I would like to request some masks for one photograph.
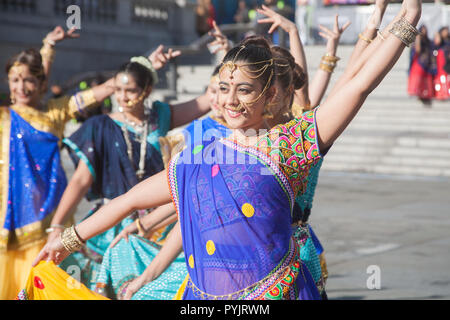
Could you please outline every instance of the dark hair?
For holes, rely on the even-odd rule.
[[[253,44],[247,44],[243,45],[239,45],[229,50],[223,59],[223,65],[229,61],[240,62],[248,63],[247,68],[251,71],[256,71],[261,69],[265,64],[269,64],[268,66],[257,79],[257,80],[261,82],[264,87],[270,88],[274,82],[275,76],[274,63],[270,64],[270,60],[273,58],[270,49],[262,46],[258,46]]]
[[[221,66],[220,64],[216,66],[211,76],[212,77],[216,76],[216,74],[217,76],[220,70]]]
[[[151,71],[139,63],[135,62],[127,62],[120,67],[116,74],[116,76],[120,73],[126,73],[132,76],[136,82],[138,86],[142,89],[145,89],[150,86],[153,86],[153,77]]]
[[[288,50],[284,48],[277,46],[273,46],[271,50],[275,60],[275,68],[277,80],[281,83],[282,87],[287,88],[292,84],[295,91],[304,86],[307,80],[307,76],[302,68],[296,63],[294,58]]]
[[[295,59],[290,52],[286,49],[279,46],[273,46],[269,40],[262,36],[258,35],[254,35],[248,37],[241,41],[242,45],[252,44],[258,46],[270,49],[275,60],[275,69],[276,79],[281,83],[283,87],[288,88],[292,83],[296,91],[305,85],[307,79],[307,75],[302,68],[296,62],[295,64]]]
[[[20,52],[12,57],[7,63],[5,69],[6,73],[8,74],[15,63],[17,62],[28,66],[30,73],[36,77],[41,83],[45,81],[46,78],[42,64],[42,58],[39,52],[35,48],[31,48]]]
[[[253,45],[257,46],[264,47],[270,50],[272,43],[266,38],[260,35],[252,35],[247,37],[240,42],[240,45]]]

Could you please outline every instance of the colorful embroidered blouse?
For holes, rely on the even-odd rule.
[[[254,146],[248,147],[226,139],[212,141],[181,152],[171,161],[168,172],[171,193],[178,213],[183,239],[183,244],[189,276],[183,299],[320,299],[317,288],[311,275],[300,258],[299,245],[294,238],[291,226],[293,205],[296,195],[305,189],[309,167],[321,158],[318,148],[314,112],[307,112],[299,118],[275,127]]]

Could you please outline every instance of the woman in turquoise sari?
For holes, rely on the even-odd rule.
[[[170,204],[155,209],[151,214],[141,218],[139,222],[127,224],[110,244],[103,256],[102,263],[96,281],[96,291],[100,293],[106,293],[111,297],[122,299],[129,283],[141,274],[156,255],[164,241],[166,236],[176,219],[175,208]],[[166,137],[160,137],[161,150],[163,158],[169,160],[176,149],[180,150],[184,147],[194,149],[202,138],[215,137],[225,137],[230,134],[229,129],[222,124],[223,120],[217,106],[218,74],[219,68],[215,68],[206,91],[212,114],[202,119],[193,120],[181,133]],[[187,273],[184,261],[184,255],[181,254],[165,273],[156,281],[148,284],[133,297],[134,300],[172,299],[176,293]]]
[[[115,96],[120,106],[119,112],[91,117],[75,132],[69,137],[63,140],[76,167],[75,172],[63,194],[52,221],[54,229],[49,236],[49,242],[60,235],[63,225],[70,218],[78,204],[84,196],[90,201],[96,201],[94,208],[86,215],[88,217],[110,200],[123,194],[144,179],[163,170],[164,166],[159,138],[165,136],[170,129],[183,125],[209,111],[208,97],[202,96],[188,102],[175,105],[170,105],[157,101],[151,102],[149,96],[158,79],[156,69],[163,67],[168,60],[178,54],[169,49],[169,53],[163,53],[161,45],[150,57],[135,57],[121,67],[113,79]],[[96,290],[115,298],[118,288],[107,287],[103,280],[97,280],[104,255],[110,244],[123,228],[132,223],[137,223],[148,211],[142,210],[136,212],[116,226],[90,240],[81,252],[74,253],[59,266],[70,274],[77,271],[74,267],[78,268],[78,273],[81,277],[80,281],[92,290]],[[141,247],[147,247],[150,261],[160,245],[148,240]],[[132,274],[128,274],[118,280],[119,286],[133,279]],[[180,277],[180,283],[185,275],[185,271]]]
[[[405,46],[413,42],[417,31],[415,27],[421,15],[421,2],[416,0],[405,0],[399,13],[376,40],[350,69],[352,76],[333,96],[329,96],[321,106],[286,123],[272,128],[264,128],[264,112],[274,93],[273,83],[274,63],[270,50],[250,45],[233,48],[225,57],[220,75],[219,105],[223,105],[224,118],[233,130],[233,137],[205,142],[199,152],[193,153],[186,149],[171,160],[168,171],[157,174],[137,185],[124,195],[114,199],[86,220],[65,230],[60,239],[55,239],[42,250],[35,263],[45,258],[59,262],[72,252],[79,249],[85,241],[113,226],[135,210],[164,205],[173,199],[179,220],[170,233],[164,245],[144,273],[129,285],[125,298],[129,298],[145,284],[158,278],[183,249],[189,275],[182,298],[189,299],[320,299],[320,295],[308,269],[300,258],[299,245],[291,230],[292,210],[296,195],[305,191],[309,167],[321,158],[321,150],[328,150],[337,138],[352,120],[370,92],[377,86],[399,58]]]

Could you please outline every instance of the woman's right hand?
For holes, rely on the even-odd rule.
[[[33,267],[37,265],[41,261],[53,261],[57,265],[61,263],[70,253],[66,250],[62,244],[59,236],[57,236],[51,240],[50,239],[40,252],[32,264]]]
[[[115,246],[121,239],[125,239],[128,243],[128,236],[131,234],[136,234],[138,231],[137,227],[135,222],[132,222],[121,231],[113,240],[110,244],[109,247],[111,248]]]

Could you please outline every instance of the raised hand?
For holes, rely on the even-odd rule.
[[[268,32],[270,34],[274,32],[278,27],[282,28],[285,32],[288,32],[297,31],[297,28],[294,22],[293,22],[279,14],[262,4],[262,8],[258,8],[257,11],[261,14],[262,14],[268,17],[266,18],[260,19],[256,22],[261,23],[272,23],[272,24]]]
[[[172,59],[176,57],[181,55],[181,51],[177,50],[175,50],[175,51],[171,48],[170,47],[166,53],[164,53],[164,45],[159,45],[158,48],[151,53],[148,58],[151,62],[156,71],[162,68]]]
[[[209,35],[215,38],[215,40],[209,43],[208,46],[209,47],[213,49],[210,49],[211,53],[214,54],[222,50],[225,52],[229,51],[231,48],[230,43],[228,39],[222,32],[218,26],[217,27],[216,21],[213,21],[213,29],[207,33],[209,34]]]
[[[321,31],[319,31],[319,35],[325,39],[327,39],[327,47],[326,49],[328,54],[335,55],[337,47],[339,43],[340,38],[342,34],[348,27],[351,23],[350,21],[349,21],[341,27],[339,25],[338,16],[336,13],[335,18],[335,22],[333,28],[333,30],[331,30],[325,27],[326,26],[319,25],[319,27]]]
[[[73,28],[69,29],[66,33],[64,30],[61,26],[56,26],[53,31],[47,34],[46,39],[54,43],[59,42],[65,39],[70,39],[79,38],[81,34],[75,33],[77,29]]]

